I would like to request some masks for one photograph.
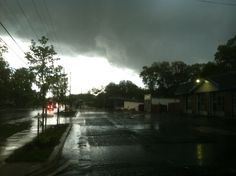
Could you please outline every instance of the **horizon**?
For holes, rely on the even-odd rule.
[[[72,92],[75,93],[86,92],[94,88],[105,86],[111,82],[118,83],[122,80],[129,80],[140,87],[144,87],[142,80],[139,76],[143,66],[149,66],[154,62],[169,61],[167,62],[182,61],[187,64],[204,63],[214,60],[214,55],[219,45],[224,44],[235,35],[236,27],[236,15],[235,6],[232,2],[228,0],[223,3],[216,1],[209,2],[194,0],[190,1],[182,0],[175,1],[171,0],[151,0],[147,2],[130,0],[126,1],[117,1],[113,0],[109,1],[102,0],[98,2],[77,1],[71,0],[66,2],[57,0],[45,1],[31,1],[27,0],[23,2],[16,0],[11,1],[0,1],[0,13],[1,17],[0,21],[7,30],[0,26],[0,37],[10,46],[6,59],[12,68],[18,68],[25,66],[27,61],[24,57],[24,52],[28,51],[31,39],[36,40],[44,35],[49,38],[49,44],[52,44],[58,54],[57,57],[61,58],[60,64],[65,67],[66,73],[71,76]],[[16,42],[15,43],[9,35],[10,34]]]

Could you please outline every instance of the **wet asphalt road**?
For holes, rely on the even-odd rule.
[[[193,175],[230,174],[234,175],[236,170],[236,137],[234,133],[225,133],[227,126],[222,126],[223,130],[212,130],[212,126],[213,122],[204,120],[198,120],[191,118],[176,117],[174,118],[167,115],[132,115],[120,113],[84,112],[79,114],[73,120],[73,127],[64,147],[57,176],[92,175],[96,176],[105,175]],[[220,125],[216,125],[217,129]]]

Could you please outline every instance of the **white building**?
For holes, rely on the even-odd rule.
[[[124,101],[124,109],[129,110],[141,111],[140,110],[140,106],[144,104],[143,102],[139,102],[129,101]]]

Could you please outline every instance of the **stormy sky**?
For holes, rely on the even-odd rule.
[[[200,62],[212,61],[218,45],[224,43],[229,39],[236,35],[236,0],[0,0],[0,20],[7,28],[17,41],[22,42],[28,42],[32,39],[36,39],[43,35],[47,36],[55,46],[58,53],[61,57],[66,56],[66,57],[75,58],[79,55],[85,58],[105,58],[110,64],[119,68],[130,69],[138,73],[144,65],[149,65],[155,61],[168,61],[181,60],[189,64]],[[1,27],[0,32],[0,36],[7,36],[6,32]]]

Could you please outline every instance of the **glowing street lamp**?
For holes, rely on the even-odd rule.
[[[202,81],[200,79],[196,79],[196,83],[200,83]]]

